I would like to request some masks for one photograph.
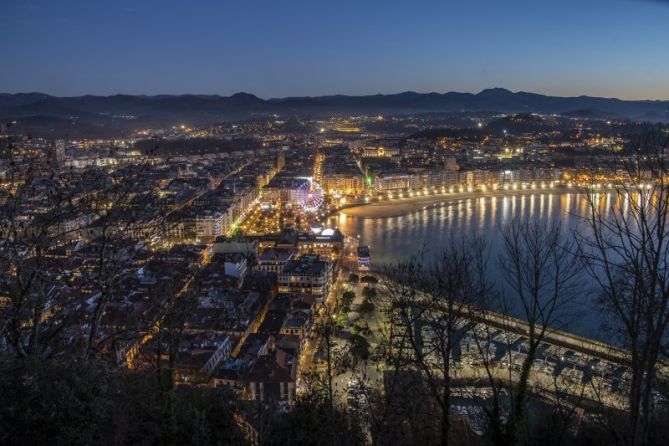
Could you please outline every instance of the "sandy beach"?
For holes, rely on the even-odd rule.
[[[366,219],[383,218],[393,217],[405,215],[423,210],[428,208],[448,206],[469,199],[512,196],[573,193],[578,193],[579,189],[553,188],[546,189],[504,190],[481,192],[482,191],[458,193],[459,192],[436,195],[387,200],[380,202],[376,202],[343,209],[338,213],[350,216]]]

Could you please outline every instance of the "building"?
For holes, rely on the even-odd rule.
[[[322,302],[327,295],[332,278],[332,263],[322,260],[316,255],[303,255],[298,258],[289,260],[284,267],[278,277],[279,293],[289,293],[301,296],[308,301]]]
[[[427,187],[434,188],[443,188],[456,186],[458,182],[458,175],[457,171],[451,170],[446,170],[442,171],[434,171],[429,173],[428,183]]]
[[[232,342],[230,337],[226,336],[212,355],[205,364],[202,369],[203,373],[207,376],[211,376],[211,375],[221,362],[228,360],[230,357],[232,349]]]
[[[355,173],[326,173],[323,178],[323,188],[328,194],[351,195],[357,195],[365,193],[365,180],[363,176],[360,172]]]
[[[296,390],[297,358],[287,353],[277,352],[273,355],[264,355],[258,358],[253,364],[249,372],[248,379],[248,386],[250,399],[254,401],[259,401],[274,402],[283,401],[291,405],[294,403],[296,396]]]
[[[399,155],[400,151],[398,147],[371,146],[368,146],[363,148],[362,152],[362,156],[367,158],[372,157],[370,158],[381,157],[390,157],[394,156]]]
[[[280,334],[285,335],[298,335],[300,340],[304,340],[309,330],[311,322],[311,311],[300,309],[295,309],[284,321],[280,330]]]
[[[379,191],[384,192],[398,190],[404,190],[409,189],[411,183],[409,175],[405,173],[398,173],[396,174],[389,174],[377,175],[374,181],[374,185]]]
[[[246,275],[248,267],[248,262],[245,256],[239,253],[229,253],[225,254],[216,254],[214,258],[224,262],[224,271],[226,276],[232,277],[238,279],[239,283],[242,283]]]
[[[226,233],[229,229],[229,221],[226,214],[218,211],[209,210],[196,212],[195,217],[195,230],[196,240],[207,242],[211,242],[217,237]]]
[[[294,251],[286,248],[272,248],[264,248],[259,254],[257,258],[257,264],[256,268],[261,271],[273,272],[279,274],[283,269],[283,268],[291,257]]]
[[[324,160],[321,164],[322,168],[322,177],[320,180],[325,191],[329,194],[339,195],[343,196],[364,194],[366,188],[365,177],[361,171],[359,165],[354,159],[349,149],[345,147],[337,147],[323,151]]]
[[[357,266],[359,271],[369,271],[371,267],[370,260],[370,251],[368,246],[359,246],[357,249]]]
[[[263,188],[262,199],[263,203],[278,204],[295,204],[299,203],[302,190],[309,184],[309,180],[305,178],[298,178],[288,177],[281,175],[277,175]]]
[[[516,171],[507,169],[499,172],[499,174],[498,183],[502,184],[513,183],[517,181],[517,179],[518,175]]]
[[[309,232],[302,232],[297,235],[297,248],[301,254],[314,254],[320,256],[326,256],[333,260],[341,256],[343,252],[344,235],[337,229],[328,228],[320,230],[316,228]]]
[[[231,238],[226,236],[221,236],[216,239],[213,244],[213,252],[218,254],[239,253],[247,257],[258,255],[259,243],[257,239],[252,239],[245,237],[235,237]]]

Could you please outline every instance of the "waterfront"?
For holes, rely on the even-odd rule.
[[[360,244],[370,246],[373,266],[377,268],[416,255],[421,255],[428,259],[437,254],[442,246],[450,240],[461,240],[466,237],[483,236],[488,248],[488,261],[491,280],[503,289],[503,281],[496,271],[496,267],[503,227],[514,219],[522,219],[532,216],[546,221],[556,219],[562,224],[566,236],[570,236],[573,231],[581,232],[586,230],[583,218],[587,213],[587,203],[583,194],[566,192],[535,192],[527,194],[504,196],[465,195],[459,198],[453,197],[422,204],[414,213],[404,204],[404,209],[410,211],[402,215],[379,218],[367,218],[340,213],[334,222],[346,235],[359,236]],[[579,335],[615,343],[600,327],[607,324],[601,311],[595,311],[594,288],[586,278],[584,282],[582,301],[579,306],[578,316],[565,328]],[[603,204],[608,210],[615,198],[615,192],[602,193]],[[373,205],[357,208],[357,215],[376,216]]]

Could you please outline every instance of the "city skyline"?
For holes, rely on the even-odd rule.
[[[669,435],[669,62],[667,56],[669,0],[508,1],[388,0],[337,1],[201,0],[21,0],[3,3],[0,16],[0,247],[0,445],[395,446],[664,445]]]
[[[519,1],[499,5],[482,0],[472,5],[426,2],[419,5],[367,3],[363,5],[341,2],[334,5],[313,5],[300,2],[277,5],[260,2],[242,5],[203,1],[190,8],[178,3],[129,2],[104,5],[75,1],[55,5],[39,1],[8,5],[0,21],[3,37],[13,43],[5,48],[5,58],[12,61],[0,75],[1,90],[8,93],[37,91],[60,96],[131,94],[232,94],[243,90],[265,98],[297,96],[390,94],[405,91],[430,92],[476,92],[493,86],[557,96],[597,96],[627,99],[669,99],[669,90],[664,77],[669,64],[661,55],[669,34],[663,23],[669,13],[666,2],[641,0],[597,1],[586,4],[554,4],[548,5]]]

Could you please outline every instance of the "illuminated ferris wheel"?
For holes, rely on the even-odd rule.
[[[304,211],[309,212],[314,212],[319,211],[324,202],[324,194],[322,189],[318,183],[311,181],[305,181],[298,189],[298,202]]]

